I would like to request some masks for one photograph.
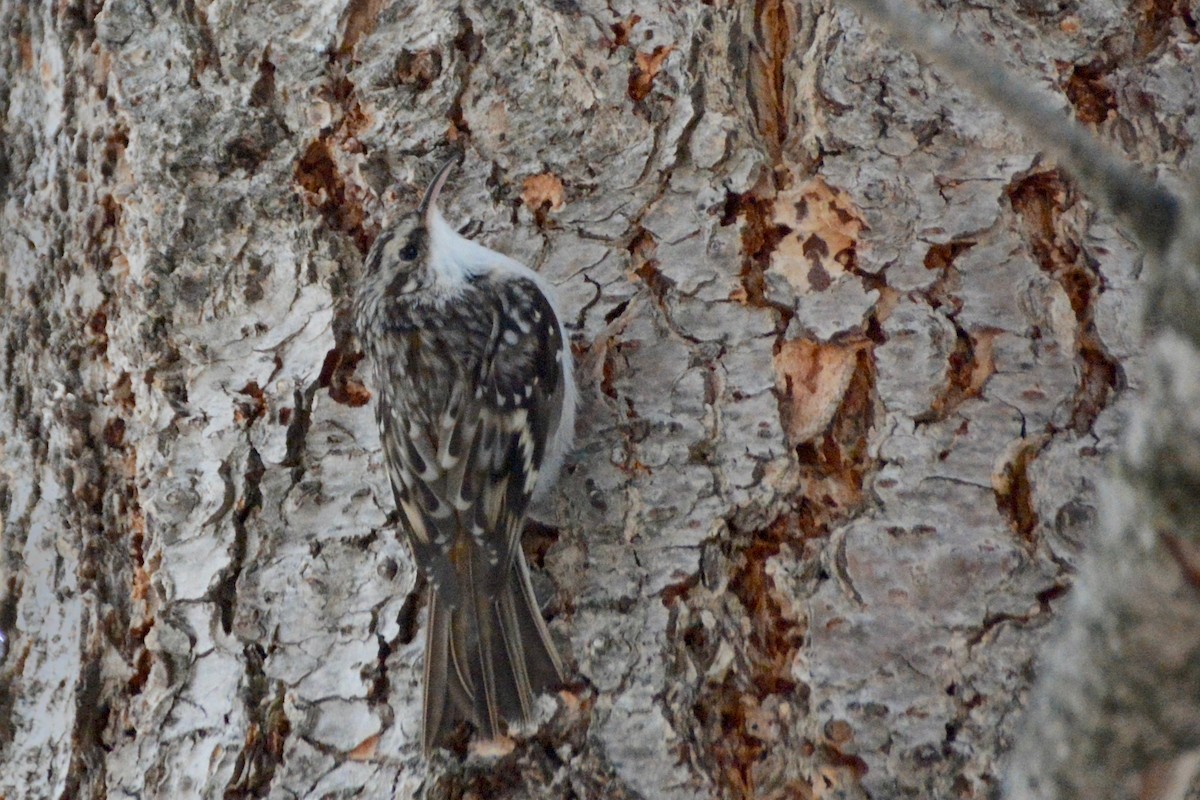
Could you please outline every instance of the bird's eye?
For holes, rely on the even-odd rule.
[[[406,244],[399,254],[401,259],[405,261],[413,261],[417,256],[419,251],[415,243],[411,243]]]

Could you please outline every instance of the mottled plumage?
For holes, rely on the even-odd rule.
[[[368,256],[365,276],[354,307],[358,333],[374,372],[378,422],[396,504],[416,561],[429,579],[423,739],[426,752],[439,744],[464,719],[489,738],[501,734],[501,720],[518,723],[528,720],[535,694],[562,683],[562,667],[533,595],[520,540],[526,509],[533,494],[553,482],[573,430],[575,392],[565,334],[543,279],[518,262],[460,237],[445,221],[435,204],[452,162],[441,168],[418,208],[380,236]]]

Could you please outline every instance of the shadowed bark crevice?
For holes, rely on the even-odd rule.
[[[1079,384],[1070,417],[1070,429],[1079,436],[1090,431],[1097,417],[1126,385],[1124,371],[1119,362],[1109,354],[1096,329],[1094,307],[1098,297],[1105,289],[1105,280],[1094,258],[1083,250],[1072,230],[1072,223],[1063,219],[1064,213],[1079,202],[1060,171],[1035,172],[1008,187],[1007,194],[1014,210],[1023,222],[1035,258],[1041,269],[1057,281],[1067,296],[1077,321],[1076,343]]]

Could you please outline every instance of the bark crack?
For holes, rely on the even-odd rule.
[[[245,667],[241,695],[248,722],[243,745],[237,756],[230,778],[223,792],[224,800],[242,800],[269,796],[277,768],[284,763],[285,744],[293,729],[285,711],[285,689],[282,681],[274,681],[274,693],[264,667],[268,654],[258,643],[249,643],[242,649]]]
[[[232,632],[238,601],[237,583],[241,575],[246,557],[249,534],[247,522],[262,506],[263,498],[261,483],[266,471],[264,463],[256,449],[250,445],[246,458],[246,464],[242,479],[242,489],[233,518],[234,540],[231,547],[230,562],[222,571],[211,592],[211,600],[217,605],[223,631],[227,634]]]
[[[1072,224],[1063,215],[1078,203],[1074,190],[1059,170],[1034,172],[1014,182],[1006,190],[1010,203],[1025,227],[1033,255],[1041,269],[1059,283],[1069,300],[1077,322],[1076,361],[1080,376],[1068,427],[1079,436],[1089,431],[1099,415],[1126,386],[1124,371],[1119,362],[1109,354],[1099,334],[1094,318],[1096,298],[1107,288],[1099,265],[1082,246]]]

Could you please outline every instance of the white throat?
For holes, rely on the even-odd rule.
[[[493,270],[532,279],[545,293],[549,288],[542,277],[524,265],[511,258],[461,236],[446,220],[438,208],[434,206],[427,211],[426,224],[429,237],[429,267],[435,288],[441,291],[454,291],[464,285],[469,277],[486,273]]]

